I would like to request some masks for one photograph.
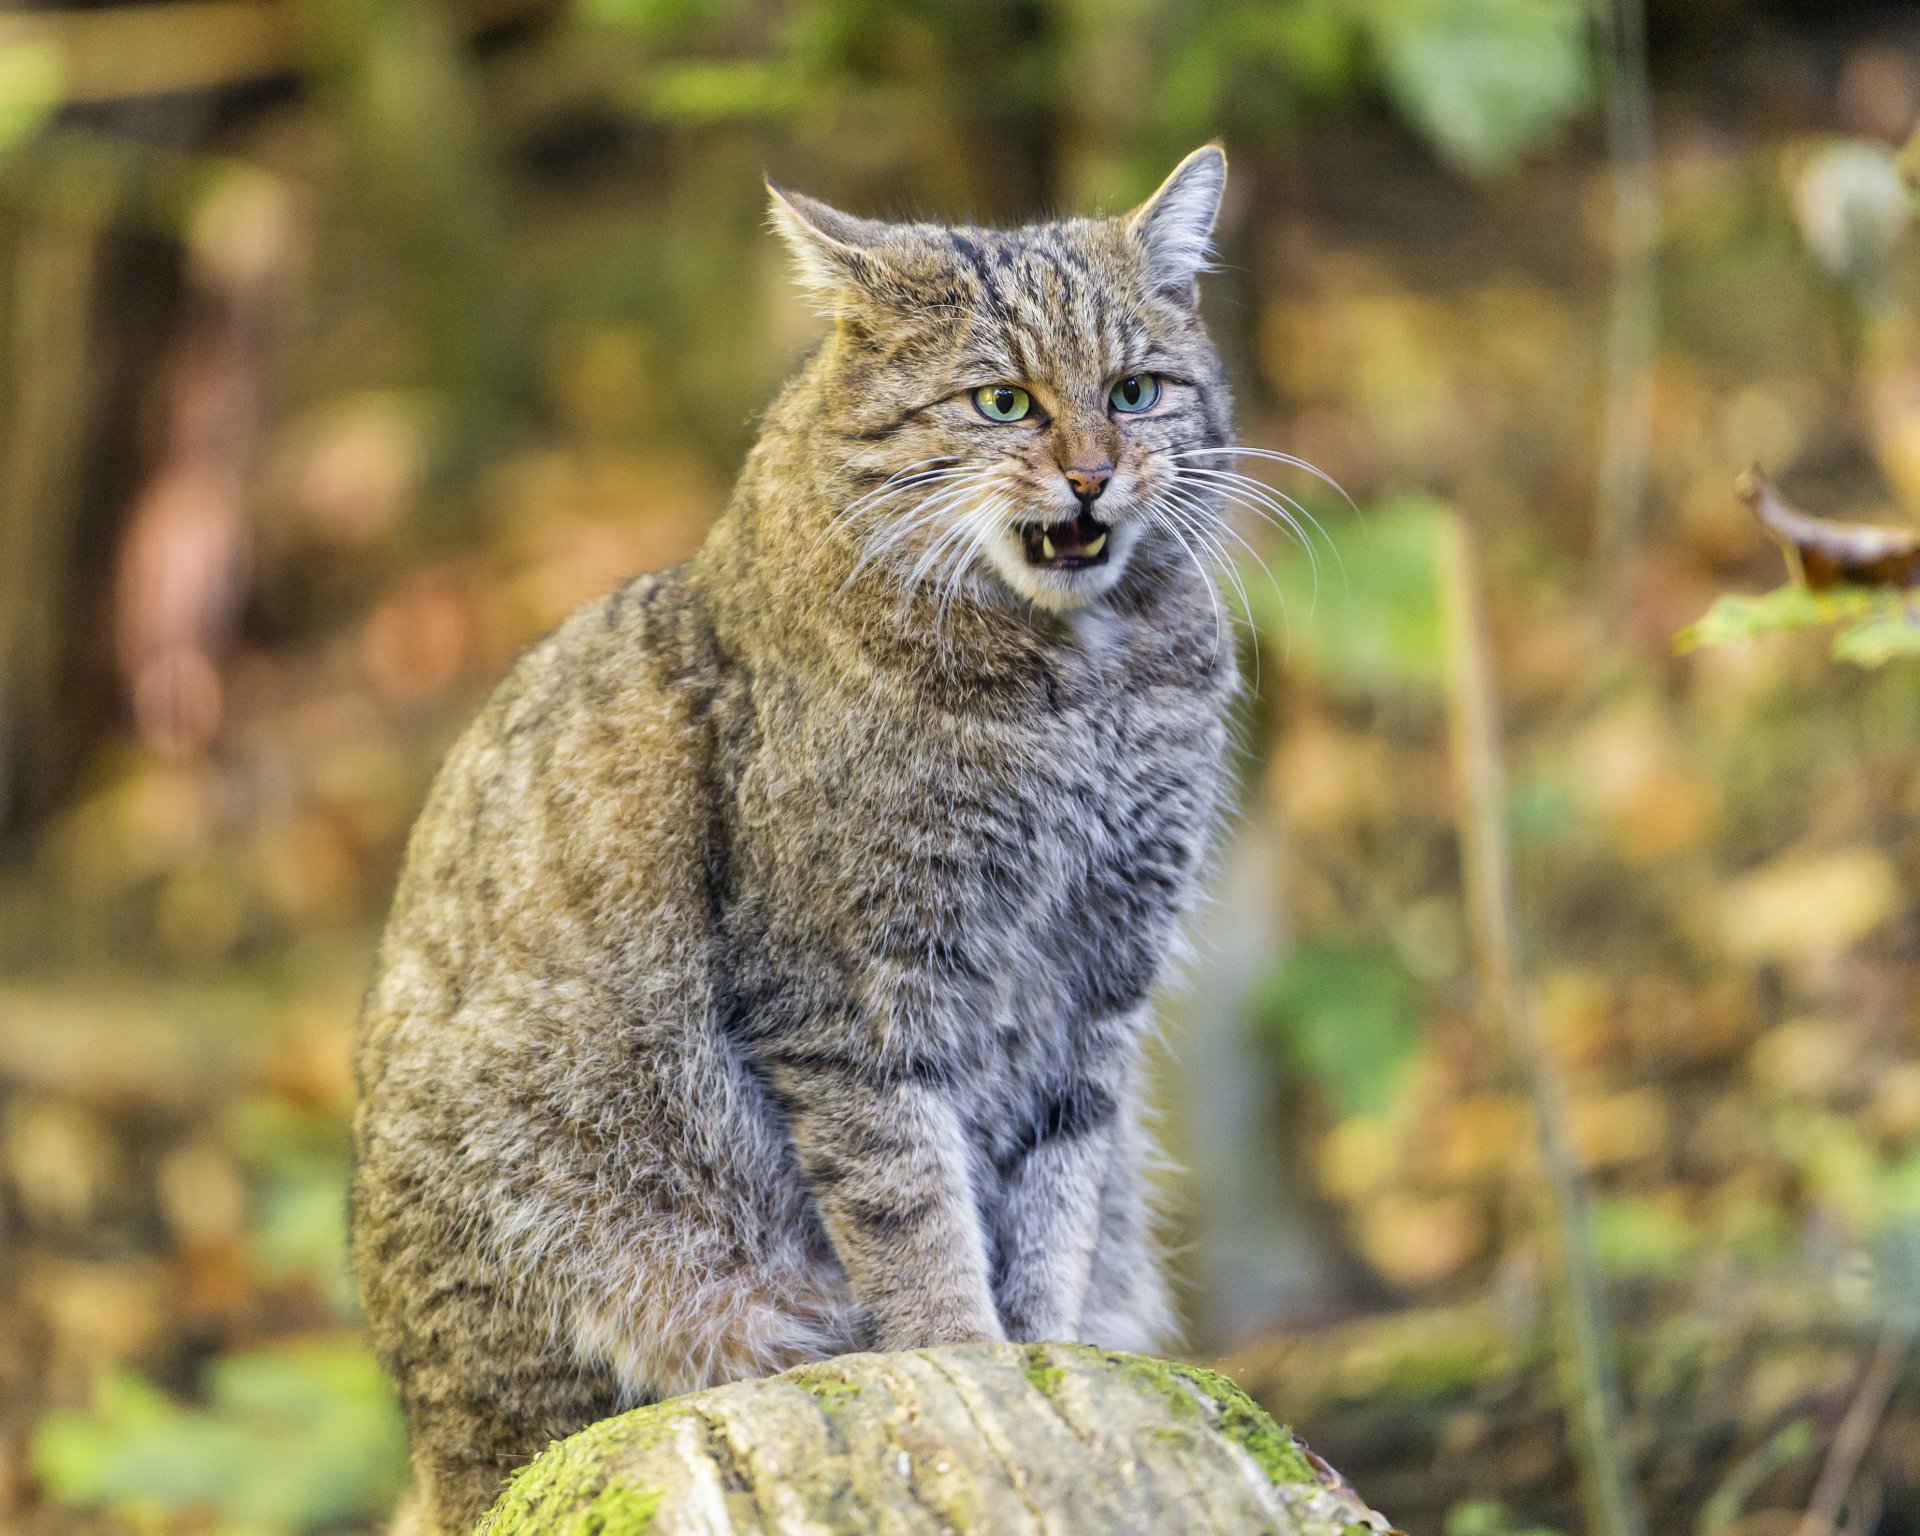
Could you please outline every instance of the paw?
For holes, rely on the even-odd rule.
[[[1004,1342],[1008,1336],[996,1317],[967,1313],[949,1313],[905,1319],[882,1325],[878,1331],[878,1347],[884,1352],[925,1349],[972,1343]]]

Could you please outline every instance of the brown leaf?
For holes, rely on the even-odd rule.
[[[1909,530],[1812,518],[1785,503],[1765,476],[1756,469],[1742,476],[1736,487],[1764,527],[1782,544],[1792,576],[1811,591],[1824,591],[1839,585],[1908,588],[1920,586],[1920,535]]]

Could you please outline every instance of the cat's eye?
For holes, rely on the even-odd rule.
[[[1033,402],[1028,392],[1016,386],[1005,384],[986,385],[974,391],[973,402],[983,416],[997,423],[1008,423],[1020,421],[1032,414]]]
[[[1109,396],[1110,403],[1115,410],[1124,413],[1136,413],[1148,410],[1159,400],[1161,393],[1161,382],[1155,374],[1141,373],[1124,377],[1114,385]]]

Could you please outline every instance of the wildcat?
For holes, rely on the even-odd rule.
[[[358,1037],[352,1258],[365,1314],[411,1423],[414,1482],[403,1524],[445,1533],[470,1529],[511,1470],[554,1439],[630,1405],[840,1352],[995,1339],[1075,1339],[1148,1350],[1170,1329],[1143,1181],[1140,1055],[1146,1012],[1222,808],[1225,716],[1237,679],[1206,563],[1223,526],[1203,455],[1229,451],[1229,401],[1195,288],[1225,183],[1225,157],[1212,145],[1193,154],[1132,214],[999,231],[869,222],[770,186],[773,218],[832,328],[770,409],[732,498],[696,557],[582,610],[523,657],[448,758],[412,835]]]

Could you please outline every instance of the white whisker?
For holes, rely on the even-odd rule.
[[[937,455],[914,461],[893,471],[876,488],[853,500],[839,515],[850,515],[869,502],[887,495],[902,486],[913,482],[923,474],[944,472],[933,467],[945,465],[951,466],[960,463],[957,455]]]
[[[1365,517],[1351,496],[1336,479],[1307,460],[1282,452],[1237,445],[1191,447],[1171,453],[1167,456],[1177,460],[1189,457],[1224,455],[1231,455],[1262,459],[1285,464],[1311,474],[1337,493],[1358,516]]]
[[[1218,592],[1202,561],[1182,533],[1176,520],[1164,510],[1150,506],[1145,509],[1150,520],[1173,538],[1181,547],[1193,565],[1212,603],[1215,622],[1215,634],[1213,658],[1217,657],[1222,638],[1221,603]]]
[[[1194,482],[1196,489],[1204,486],[1232,504],[1263,518],[1293,535],[1307,554],[1314,571],[1316,591],[1320,574],[1316,549],[1306,528],[1293,513],[1298,512],[1325,541],[1342,575],[1343,585],[1347,580],[1343,558],[1337,545],[1312,513],[1290,497],[1250,477],[1188,466],[1179,473]]]
[[[1176,485],[1159,493],[1170,509],[1178,508],[1195,517],[1204,516],[1209,524],[1217,524],[1220,531],[1240,544],[1272,586],[1277,599],[1284,608],[1284,594],[1275,575],[1257,548],[1226,520],[1192,497],[1191,493]],[[1251,621],[1253,615],[1252,605],[1244,585],[1237,583],[1243,607]],[[1228,558],[1222,560],[1228,570],[1237,572],[1237,563]],[[1227,554],[1222,546],[1223,557]]]
[[[853,575],[872,563],[913,542],[920,534],[984,490],[987,474],[982,470],[970,473],[956,484],[944,485],[926,497],[911,510],[883,529],[867,545]],[[906,584],[911,589],[930,567],[924,558],[909,574]],[[942,541],[936,541],[936,550]]]

